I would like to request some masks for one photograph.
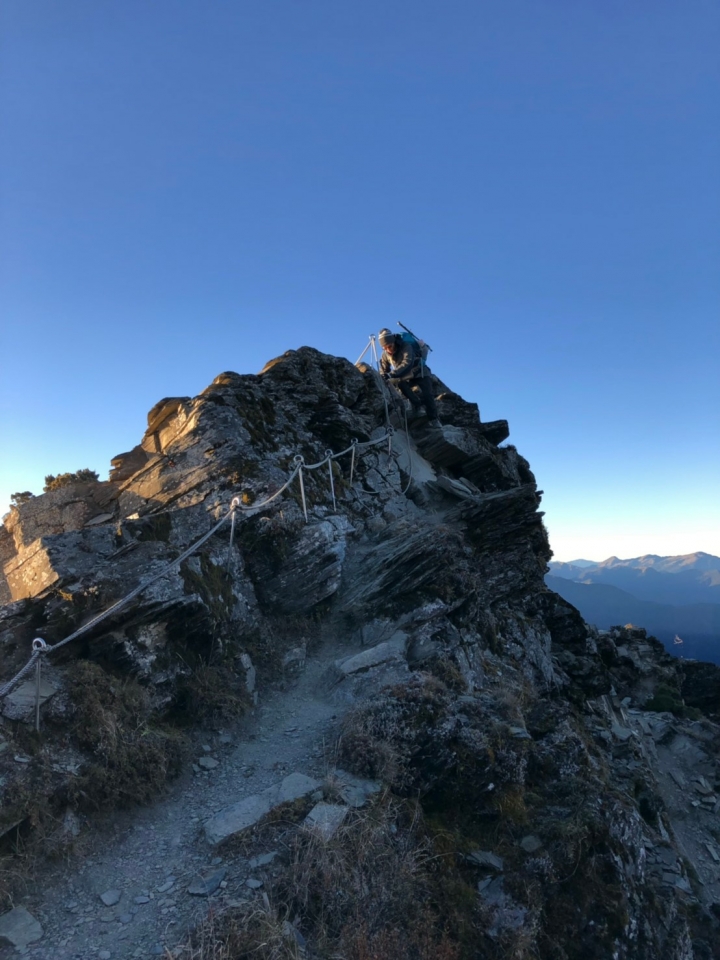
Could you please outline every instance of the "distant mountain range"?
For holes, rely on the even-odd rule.
[[[602,629],[619,624],[632,623],[645,627],[662,641],[671,652],[682,656],[720,663],[720,557],[700,552],[684,556],[666,557],[650,555],[624,560],[612,557],[600,563],[583,560],[564,562],[551,561],[546,581],[548,586],[578,608],[585,619]],[[673,642],[676,635],[684,641],[681,645]]]

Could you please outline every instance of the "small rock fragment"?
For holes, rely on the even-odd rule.
[[[211,770],[215,768],[219,765],[219,762],[215,759],[211,757],[201,757],[198,761],[198,766],[206,770]]]
[[[366,804],[371,796],[380,792],[382,785],[377,781],[358,778],[340,769],[335,769],[333,777],[336,788],[345,803],[350,807],[360,808]]]
[[[263,886],[263,882],[255,878],[248,878],[245,882],[248,887],[252,889],[258,889]]]
[[[613,721],[611,724],[611,731],[614,737],[622,742],[625,742],[630,739],[634,735],[632,730]]]
[[[330,840],[337,832],[347,815],[349,807],[320,802],[314,806],[305,819],[303,824],[306,829],[310,830],[325,840]]]
[[[195,896],[209,896],[218,889],[227,872],[225,868],[221,868],[205,876],[199,875],[193,879],[187,890],[188,893]]]
[[[710,842],[705,842],[705,846],[710,854],[712,858],[715,863],[720,863],[720,856],[714,846]]]
[[[117,889],[111,889],[99,895],[101,900],[108,907],[116,905],[121,900],[121,891]]]
[[[524,727],[516,726],[510,726],[509,731],[512,737],[516,739],[530,740],[532,738],[528,732]]]
[[[480,866],[489,868],[497,872],[503,872],[504,866],[503,859],[489,851],[478,851],[471,852],[465,859]]]
[[[267,865],[273,861],[278,854],[278,851],[273,851],[253,858],[249,860],[249,865],[251,868],[255,868]]]
[[[298,947],[302,950],[304,950],[306,946],[306,940],[293,924],[286,920],[284,920],[282,929],[284,936],[295,941]]]
[[[533,835],[528,835],[521,840],[520,843],[521,848],[527,853],[533,854],[543,846],[542,841],[537,837]]]

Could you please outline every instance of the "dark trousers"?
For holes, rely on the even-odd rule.
[[[431,380],[430,376],[424,376],[396,381],[397,387],[410,402],[416,408],[424,404],[427,415],[430,420],[438,419],[438,413],[432,389]],[[415,387],[419,388],[422,399],[420,401],[413,389]]]

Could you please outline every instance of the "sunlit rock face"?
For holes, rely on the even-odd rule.
[[[325,689],[353,714],[340,749],[349,772],[384,784],[394,796],[418,799],[425,814],[456,839],[459,883],[479,956],[586,957],[684,960],[704,956],[702,943],[717,943],[713,905],[720,902],[720,889],[704,867],[714,835],[719,670],[708,665],[682,667],[640,630],[597,632],[543,583],[550,554],[536,483],[527,461],[509,444],[507,422],[482,423],[477,407],[434,380],[442,429],[431,429],[423,418],[406,423],[401,399],[386,394],[375,371],[305,347],[272,360],[258,375],[221,374],[197,397],[164,398],[149,411],[147,431],[132,450],[114,457],[108,482],[69,485],[14,507],[0,531],[0,646],[3,681],[26,662],[33,636],[55,644],[148,579],[162,575],[126,606],[53,656],[43,708],[47,752],[73,752],[33,789],[53,816],[84,803],[108,806],[132,789],[141,801],[178,769],[171,737],[117,757],[118,768],[134,770],[142,787],[97,779],[97,744],[77,726],[89,712],[89,691],[105,690],[112,722],[120,730],[131,716],[187,724],[197,720],[215,685],[248,707],[264,685],[303,667],[307,649],[330,637],[348,651],[327,665]],[[13,749],[0,751],[1,831],[30,820],[30,770],[9,762]],[[178,566],[169,565],[227,514],[234,497],[242,502],[231,544],[229,521]],[[352,447],[360,446],[316,470],[303,472],[304,502],[298,478],[269,505],[302,456],[308,465]],[[11,740],[27,709],[22,695],[9,708],[1,734]]]

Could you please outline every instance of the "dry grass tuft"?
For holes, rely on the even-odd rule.
[[[355,813],[330,841],[303,830],[295,831],[288,840],[282,871],[265,900],[265,909],[244,904],[231,910],[221,918],[211,918],[196,932],[189,957],[193,960],[286,960],[302,956],[364,960],[462,960],[474,956],[460,941],[459,928],[468,926],[468,917],[458,918],[457,910],[476,912],[476,897],[472,891],[453,908],[443,904],[441,921],[437,895],[443,898],[442,884],[455,859],[452,855],[438,855],[424,828],[418,805],[391,798],[386,794],[367,810]],[[298,943],[307,941],[307,953],[301,953]]]
[[[210,913],[205,923],[200,926],[181,954],[182,960],[299,960],[303,956],[288,924],[280,919],[268,904],[264,909],[255,904],[247,903],[218,916]]]
[[[246,687],[244,679],[225,662],[218,664],[198,664],[180,687],[176,696],[173,711],[173,718],[181,724],[206,724],[212,726],[218,726],[241,717],[251,707],[252,701]]]
[[[114,678],[97,665],[82,660],[74,665],[70,676],[69,693],[72,712],[71,735],[83,752],[90,760],[73,786],[69,801],[78,808],[95,809],[104,807],[127,806],[149,801],[167,781],[179,771],[182,752],[182,740],[175,734],[149,726],[150,706],[148,693],[134,681]]]

